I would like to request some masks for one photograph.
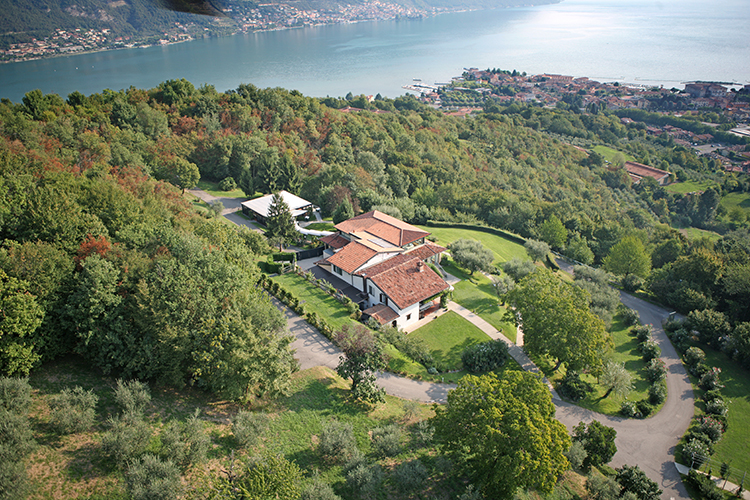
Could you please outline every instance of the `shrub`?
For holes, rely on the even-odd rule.
[[[723,430],[723,423],[709,415],[707,416],[702,416],[700,420],[701,423],[699,429],[703,433],[709,437],[713,443],[718,443],[722,436]]]
[[[132,380],[124,382],[122,379],[118,379],[115,391],[115,401],[121,408],[123,413],[140,414],[144,411],[146,406],[151,400],[150,391],[148,385],[136,380]]]
[[[707,444],[697,439],[693,438],[687,442],[683,447],[683,454],[685,458],[691,462],[691,467],[698,468],[710,458],[711,454]]]
[[[427,420],[422,420],[417,423],[415,427],[415,436],[419,443],[423,445],[429,445],[433,441],[435,429]]]
[[[690,470],[688,474],[688,478],[687,482],[693,486],[698,492],[701,499],[708,500],[724,500],[724,494],[721,489],[717,486],[711,478],[695,470]]]
[[[650,361],[651,360],[659,357],[661,353],[661,350],[657,344],[652,340],[643,343],[640,347],[643,359],[646,361]]]
[[[636,403],[632,401],[627,400],[622,402],[620,412],[623,416],[631,418],[637,416],[638,414]]]
[[[653,409],[651,405],[646,399],[639,401],[636,405],[637,410],[641,417],[644,418],[648,417],[651,413]]]
[[[119,466],[123,467],[130,461],[139,457],[146,452],[151,438],[151,430],[139,415],[127,413],[116,417],[110,417],[107,422],[109,430],[102,435],[102,451]]]
[[[702,396],[703,401],[706,402],[711,401],[716,399],[720,399],[724,400],[720,390],[719,388],[715,389],[707,390]]]
[[[225,178],[219,182],[219,189],[223,191],[231,191],[237,188],[237,184],[234,178],[230,177]]]
[[[685,438],[685,442],[688,443],[694,440],[698,441],[704,444],[708,451],[708,455],[712,455],[714,452],[714,443],[709,435],[705,433],[698,427],[693,429],[692,429],[686,434]]]
[[[705,412],[711,415],[725,416],[728,412],[728,407],[723,399],[715,399],[706,403]]]
[[[211,441],[204,431],[204,422],[198,418],[199,410],[195,410],[197,411],[182,425],[175,421],[170,422],[165,428],[161,436],[162,448],[160,453],[163,458],[173,460],[176,464],[187,467],[192,464],[204,461],[211,446]]]
[[[376,464],[369,465],[364,462],[349,470],[346,476],[346,484],[351,490],[359,494],[360,498],[374,498],[380,490],[383,479],[383,475],[381,467]]]
[[[382,457],[388,457],[397,455],[401,449],[401,444],[402,432],[399,426],[395,424],[390,424],[385,426],[373,429],[372,434],[372,447],[376,455]]]
[[[696,377],[700,379],[704,375],[712,369],[705,363],[700,363],[691,368],[687,370]]]
[[[702,375],[699,382],[699,386],[706,391],[716,389],[724,387],[720,382],[720,377],[721,369],[717,367],[713,367]]]
[[[652,331],[650,325],[639,325],[632,328],[631,333],[636,337],[639,342],[643,343],[648,341],[652,339]]]
[[[671,333],[670,337],[673,344],[675,348],[679,351],[683,352],[687,349],[690,338],[689,332],[683,328],[681,328]]]
[[[4,377],[0,377],[0,409],[4,409],[10,412],[22,415],[28,414],[31,404],[31,386],[29,385],[28,378]]]
[[[248,447],[254,445],[260,436],[264,433],[268,426],[268,418],[267,414],[260,412],[256,412],[241,410],[235,416],[232,420],[232,431],[235,439],[241,447]]]
[[[579,373],[572,370],[566,372],[559,385],[558,390],[562,396],[567,398],[574,402],[583,399],[589,393],[593,391],[593,386],[590,384],[582,380]]]
[[[501,340],[492,340],[473,345],[464,350],[462,354],[462,362],[466,370],[473,373],[479,373],[494,370],[502,366],[506,361],[508,357],[508,346]]]
[[[625,276],[621,279],[621,283],[624,290],[631,293],[635,292],[643,287],[644,283],[644,280],[638,276],[633,274],[630,274]]]
[[[295,462],[288,460],[283,456],[274,454],[267,451],[261,456],[251,458],[235,484],[242,493],[240,498],[253,499],[296,500],[302,495],[300,485],[302,478],[302,473],[299,467]],[[234,494],[223,498],[237,498]]]
[[[134,460],[128,467],[125,475],[127,487],[134,500],[169,500],[178,498],[181,491],[180,471],[170,460],[162,461],[157,457],[147,453],[142,458]]]
[[[28,487],[27,475],[23,458],[32,451],[36,446],[31,429],[29,419],[26,414],[11,412],[4,408],[0,408],[0,499],[14,500],[18,498],[23,498],[27,491]]]
[[[646,368],[647,370],[647,379],[652,383],[660,382],[665,379],[666,375],[666,367],[664,361],[658,358],[655,358],[650,360]]]
[[[8,459],[5,453],[0,452],[0,500],[16,500],[26,497],[30,489],[25,464],[21,460],[16,461]],[[0,418],[3,417],[1,409],[0,411]]]
[[[357,448],[352,424],[338,421],[339,420],[332,420],[324,425],[320,437],[318,448],[322,456],[328,460],[334,462],[341,460],[345,460],[354,455]]]
[[[332,487],[318,476],[315,476],[312,482],[305,486],[302,490],[300,500],[341,500],[339,496],[336,495]]]
[[[658,382],[649,387],[648,396],[649,394],[649,403],[656,406],[664,402],[667,396],[667,390],[665,386],[660,382]]]
[[[96,415],[95,409],[99,398],[94,394],[93,390],[86,391],[78,385],[71,390],[67,388],[53,398],[50,403],[51,411],[51,421],[54,428],[59,432],[65,434],[77,432],[82,432],[88,429],[93,425]]]
[[[408,462],[403,463],[394,469],[393,475],[397,484],[402,491],[409,491],[414,490],[422,486],[429,475],[426,468],[419,459],[415,459]]]
[[[703,350],[697,347],[689,347],[685,352],[683,356],[683,362],[687,365],[689,369],[698,365],[705,362],[705,354]]]
[[[662,491],[658,487],[657,483],[648,478],[644,472],[637,466],[631,466],[625,465],[621,468],[616,468],[616,480],[622,486],[625,491],[634,494],[640,500],[659,500]]]
[[[582,466],[588,455],[581,441],[573,441],[568,451],[564,453],[566,457],[569,461],[573,470],[580,470]]]
[[[619,498],[622,487],[616,482],[614,478],[596,474],[590,474],[586,481],[586,490],[587,488],[591,500],[616,500]]]
[[[622,313],[623,322],[627,326],[633,326],[638,324],[640,320],[639,314],[635,309],[626,308]]]

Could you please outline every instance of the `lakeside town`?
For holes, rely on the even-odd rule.
[[[223,17],[191,16],[197,22],[176,22],[165,27],[160,34],[144,36],[130,36],[119,34],[108,28],[96,29],[77,28],[73,30],[57,29],[48,36],[33,39],[27,42],[12,43],[4,50],[0,49],[0,62],[13,62],[78,53],[124,48],[146,47],[154,45],[164,45],[213,36],[228,36],[238,34],[336,24],[409,18],[419,18],[434,15],[446,9],[423,9],[403,6],[393,3],[375,0],[356,5],[345,5],[328,10],[318,9],[301,9],[291,4],[250,4],[243,2],[224,2]],[[66,12],[77,17],[106,20],[106,16],[100,12],[72,11]]]

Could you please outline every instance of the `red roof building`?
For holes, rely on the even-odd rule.
[[[633,180],[634,183],[638,183],[644,177],[649,177],[653,178],[661,185],[665,185],[669,183],[669,172],[658,169],[650,166],[635,162],[625,162],[625,168]]]

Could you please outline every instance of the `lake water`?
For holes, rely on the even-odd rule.
[[[0,95],[19,103],[25,92],[36,88],[66,96],[75,90],[88,94],[108,88],[116,90],[129,87],[152,88],[164,80],[186,78],[197,86],[208,82],[221,91],[235,88],[241,83],[300,90],[310,96],[343,96],[349,92],[395,97],[406,93],[401,87],[418,77],[425,83],[445,82],[462,73],[464,67],[515,69],[532,74],[551,73],[590,77],[597,80],[675,86],[687,81],[703,80],[750,83],[750,11],[745,0],[622,0],[567,0],[554,5],[450,14],[419,20],[384,21],[297,29],[200,40],[174,45],[111,51],[0,65]]]

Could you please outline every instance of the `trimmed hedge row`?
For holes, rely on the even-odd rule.
[[[647,418],[653,411],[655,407],[663,403],[667,396],[667,390],[665,382],[666,374],[666,365],[660,358],[661,350],[652,337],[651,325],[639,325],[637,312],[628,315],[628,321],[636,325],[631,329],[630,334],[636,337],[639,342],[638,348],[642,355],[644,361],[647,361],[647,378],[652,384],[649,388],[647,397],[639,401],[624,401],[621,405],[620,412],[623,416],[633,418]]]

